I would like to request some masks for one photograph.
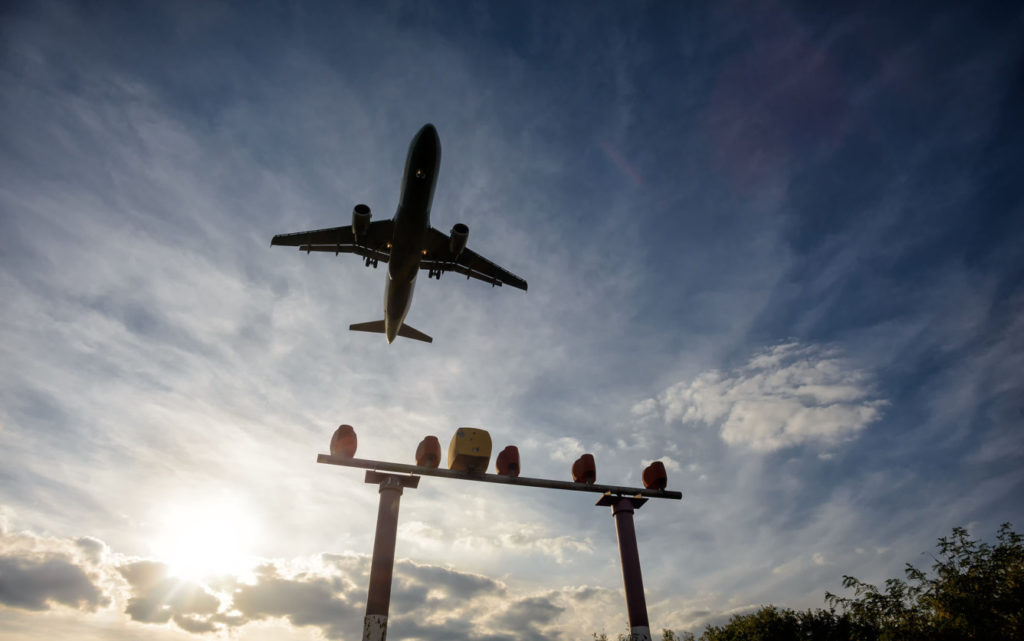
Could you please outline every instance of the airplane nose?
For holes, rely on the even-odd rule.
[[[428,123],[421,128],[417,135],[417,139],[420,144],[427,143],[435,147],[439,145],[439,137],[435,127],[432,124]]]

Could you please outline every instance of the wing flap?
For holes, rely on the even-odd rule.
[[[271,245],[296,246],[314,244],[340,244],[345,245],[354,243],[355,239],[350,226],[339,227],[276,235],[272,238]]]
[[[352,253],[381,262],[388,263],[391,254],[358,245],[300,245],[299,250],[309,253],[312,252],[324,252],[337,254],[344,253]]]
[[[370,223],[366,236],[357,242],[353,233],[351,226],[347,226],[276,235],[272,238],[271,245],[296,246],[302,251],[311,252],[353,253],[371,259],[387,263],[390,256],[389,246],[393,233],[393,220],[383,220]]]
[[[486,282],[494,286],[508,285],[527,291],[527,285],[526,281],[466,247],[457,257],[453,255],[449,248],[449,236],[431,227],[427,258],[421,261],[421,269],[444,272],[451,271]]]

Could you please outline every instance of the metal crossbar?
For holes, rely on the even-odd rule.
[[[682,493],[677,491],[582,483],[524,477],[515,477],[484,473],[475,474],[466,472],[357,458],[336,457],[325,454],[318,454],[317,463],[329,464],[363,469],[439,477],[453,479],[503,484],[587,492],[627,497],[661,498],[678,500],[682,499]]]

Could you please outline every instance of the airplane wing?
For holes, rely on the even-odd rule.
[[[389,245],[393,235],[393,220],[381,220],[371,222],[365,236],[356,241],[351,226],[346,226],[286,234],[274,235],[270,245],[297,246],[301,251],[312,252],[354,253],[368,259],[387,263],[390,256],[390,249]]]
[[[427,269],[439,279],[441,273],[451,271],[489,283],[493,286],[509,285],[527,291],[527,282],[469,249],[465,248],[456,256],[450,251],[450,239],[448,235],[434,228],[430,228],[426,244],[427,252],[420,264],[421,269]]]

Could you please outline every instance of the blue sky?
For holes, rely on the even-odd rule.
[[[934,540],[959,524],[988,539],[1001,522],[1023,523],[1024,220],[1020,186],[1024,53],[1020,9],[928,5],[849,11],[786,3],[386,3],[370,7],[337,3],[15,3],[0,20],[0,359],[0,630],[5,638],[184,638],[213,634],[237,638],[350,639],[360,634],[377,496],[358,471],[314,464],[338,423],[355,425],[363,457],[409,462],[424,434],[447,441],[456,426],[484,426],[498,446],[518,445],[525,475],[567,479],[573,458],[592,451],[601,482],[636,485],[644,462],[661,458],[683,502],[651,502],[636,514],[652,628],[694,630],[765,603],[816,608],[846,573],[872,582],[899,575],[906,561],[927,566]],[[403,498],[390,628],[400,638],[576,639],[624,630],[625,614],[612,519],[584,495],[426,479]],[[459,279],[421,280],[407,321],[436,340],[430,345],[347,331],[347,324],[381,318],[384,273],[353,259],[268,247],[273,234],[348,224],[353,204],[367,203],[377,218],[393,216],[407,144],[426,121],[437,126],[444,153],[431,218],[435,227],[470,226],[469,247],[529,280],[529,293]]]

